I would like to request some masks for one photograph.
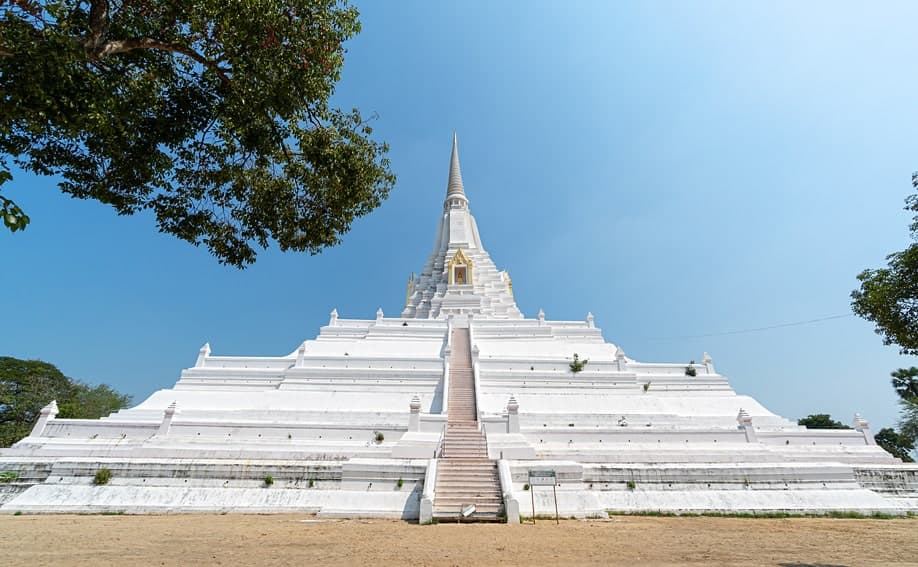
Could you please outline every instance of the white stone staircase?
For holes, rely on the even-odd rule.
[[[488,459],[486,438],[479,427],[474,391],[474,380],[472,368],[468,329],[453,329],[451,338],[452,350],[450,363],[448,421],[438,468],[433,515],[438,521],[459,521],[463,506],[475,505],[474,513],[460,521],[496,521],[502,518],[504,510],[497,463]]]

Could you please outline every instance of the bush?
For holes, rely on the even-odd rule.
[[[585,366],[589,363],[588,359],[581,360],[578,354],[574,352],[573,357],[573,361],[569,365],[570,369],[573,373],[577,373],[583,370]]]
[[[0,471],[0,483],[7,483],[14,482],[19,480],[19,476],[18,472],[14,471],[6,470],[8,471]]]
[[[627,485],[628,490],[634,490],[636,487],[636,485],[634,481],[630,480],[626,482],[626,487]]]
[[[690,361],[689,365],[685,367],[685,375],[693,377],[697,375],[697,371],[694,367],[695,361],[693,360],[691,361]]]
[[[315,486],[315,479],[313,478],[309,478],[308,481],[308,487],[310,488],[314,488]]]
[[[272,486],[274,484],[274,480],[273,476],[269,475],[266,475],[263,480],[265,486],[268,487]]]
[[[108,484],[111,479],[111,472],[109,468],[103,467],[98,470],[95,474],[93,481],[93,485],[104,485]]]
[[[400,490],[402,488],[404,483],[402,478],[399,478],[397,482],[397,486]]]
[[[523,490],[525,491],[529,491],[530,489],[530,485],[527,483],[526,482],[523,486]]]
[[[381,443],[383,442],[385,438],[383,433],[379,431],[374,431],[374,438],[377,443]]]

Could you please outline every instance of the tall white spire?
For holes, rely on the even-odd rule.
[[[464,192],[464,188],[462,180],[458,152],[458,144],[455,130],[453,140],[447,191],[447,201],[452,197],[461,197],[467,199]]]
[[[493,318],[519,319],[523,317],[513,299],[509,277],[497,269],[481,242],[476,222],[469,209],[469,203],[464,191],[459,162],[457,137],[454,131],[446,200],[438,228],[433,250],[422,272],[411,283],[402,318],[445,318],[451,315],[478,314]]]

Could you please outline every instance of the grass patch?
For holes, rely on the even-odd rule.
[[[9,483],[18,481],[20,477],[18,472],[9,470],[0,471],[0,483]]]
[[[845,519],[889,519],[916,518],[915,514],[911,511],[901,515],[878,512],[866,513],[851,511],[828,511],[822,514],[810,513],[800,513],[781,511],[742,512],[720,512],[716,511],[696,512],[674,512],[654,510],[640,511],[616,511],[610,510],[606,512],[609,517],[620,516],[667,517],[709,517],[732,518],[767,519],[798,518],[822,518]]]
[[[265,487],[269,487],[273,485],[275,481],[272,475],[266,475],[263,480]]]

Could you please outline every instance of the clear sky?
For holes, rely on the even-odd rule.
[[[918,4],[911,2],[450,2],[360,2],[364,31],[351,42],[336,103],[378,115],[376,136],[389,142],[398,184],[381,208],[355,223],[342,245],[317,256],[267,251],[245,272],[221,266],[204,251],[157,232],[150,216],[119,217],[101,203],[72,200],[56,190],[54,181],[21,174],[3,190],[34,219],[26,232],[1,234],[3,323],[0,327],[0,354],[48,360],[76,379],[107,383],[140,399],[177,381],[181,369],[193,365],[200,345],[210,340],[214,354],[284,355],[315,335],[334,306],[343,317],[372,318],[379,307],[394,317],[401,310],[408,273],[420,270],[431,249],[445,191],[452,131],[458,131],[464,183],[486,247],[499,267],[511,270],[517,303],[528,317],[543,309],[549,319],[581,319],[591,310],[606,339],[640,361],[687,362],[708,351],[735,388],[788,418],[826,411],[847,423],[858,410],[878,428],[895,422],[897,410],[888,372],[918,362],[883,345],[870,324],[852,316],[760,332],[686,338],[847,314],[856,274],[908,245],[908,215],[902,209],[918,159]]]

